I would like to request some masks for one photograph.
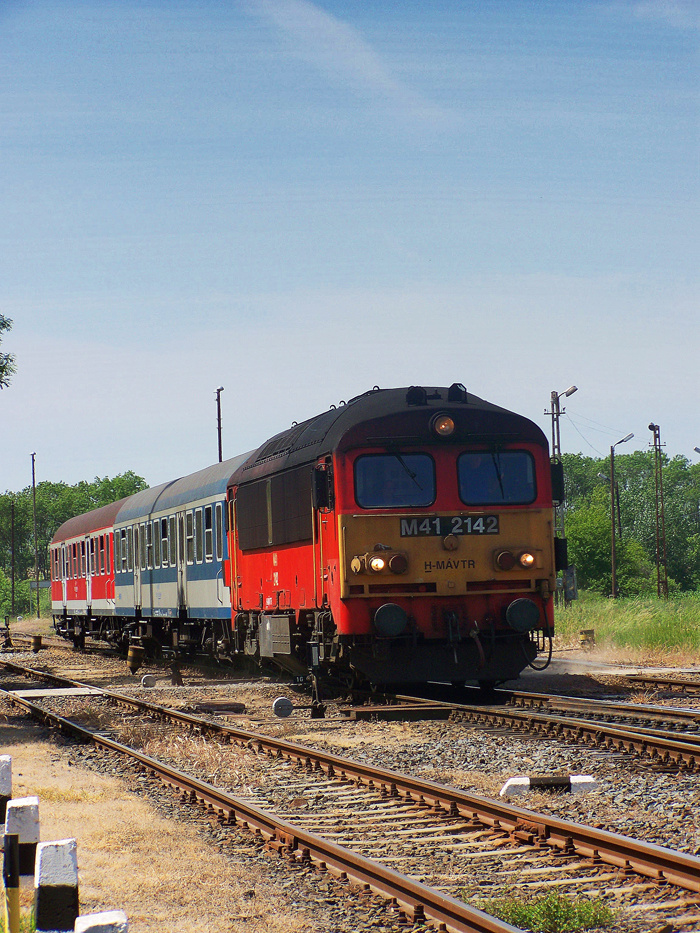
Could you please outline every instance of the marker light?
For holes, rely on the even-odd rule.
[[[495,562],[497,567],[502,570],[510,570],[516,565],[516,558],[509,550],[503,550],[496,555]]]
[[[386,562],[384,558],[379,556],[372,556],[368,562],[368,568],[373,572],[382,572],[386,566]]]
[[[521,566],[527,569],[531,568],[535,563],[535,556],[529,552],[525,552],[520,555],[519,560]]]
[[[443,414],[439,414],[432,420],[432,429],[439,437],[447,437],[453,434],[455,429],[455,424],[453,419],[449,415]]]
[[[401,554],[394,554],[389,560],[389,568],[392,573],[399,574],[405,573],[408,568],[408,561],[405,555]]]

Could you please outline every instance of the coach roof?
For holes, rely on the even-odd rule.
[[[115,502],[67,520],[57,529],[50,544],[56,544],[74,537],[83,537],[107,529],[111,530],[117,514],[122,506],[132,497],[126,497]]]
[[[546,446],[547,440],[541,429],[529,419],[467,393],[463,386],[455,384],[449,388],[421,387],[414,386],[396,389],[374,389],[291,428],[268,440],[241,464],[232,477],[232,484],[240,484],[311,461],[337,450],[349,450],[360,446],[421,445],[431,441],[430,422],[435,414],[444,410],[453,416],[457,427],[454,437],[445,443],[503,444],[515,440]]]
[[[136,494],[126,501],[115,522],[120,525],[147,518],[154,513],[172,512],[200,501],[220,495],[225,496],[227,485],[234,471],[250,456],[249,452],[213,465],[191,474]]]

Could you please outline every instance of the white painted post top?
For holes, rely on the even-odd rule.
[[[0,796],[10,797],[12,792],[12,760],[10,755],[0,755]]]
[[[595,778],[589,775],[572,775],[570,779],[571,785],[571,794],[577,794],[586,793],[595,791],[599,789],[599,785]]]
[[[57,886],[78,887],[77,843],[75,839],[62,840],[39,843],[37,847],[35,867],[35,888],[42,886]]]
[[[121,910],[113,910],[77,917],[74,928],[74,933],[128,933],[128,921],[126,913]]]
[[[507,780],[507,781],[501,789],[499,793],[500,796],[506,796],[524,794],[528,793],[530,789],[530,778],[527,776],[516,776]]]
[[[23,798],[18,798],[8,801],[6,811],[5,834],[18,834],[20,843],[35,843],[39,841],[40,837],[39,810],[39,798],[35,796]]]

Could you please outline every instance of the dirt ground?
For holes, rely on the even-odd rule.
[[[249,854],[240,864],[225,857],[206,837],[196,819],[189,824],[161,816],[148,800],[129,791],[120,777],[97,773],[72,763],[62,748],[55,744],[45,729],[38,727],[0,701],[0,753],[12,756],[13,797],[36,795],[40,798],[41,840],[77,839],[81,914],[120,908],[127,913],[131,933],[219,933],[225,931],[284,933],[294,930],[314,930],[300,912],[291,907]],[[33,901],[33,888],[23,887],[22,902],[28,908]]]

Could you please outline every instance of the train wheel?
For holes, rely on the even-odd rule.
[[[496,683],[494,680],[484,680],[478,682],[478,686],[480,695],[480,699],[486,702],[490,702],[493,700],[495,691]]]

